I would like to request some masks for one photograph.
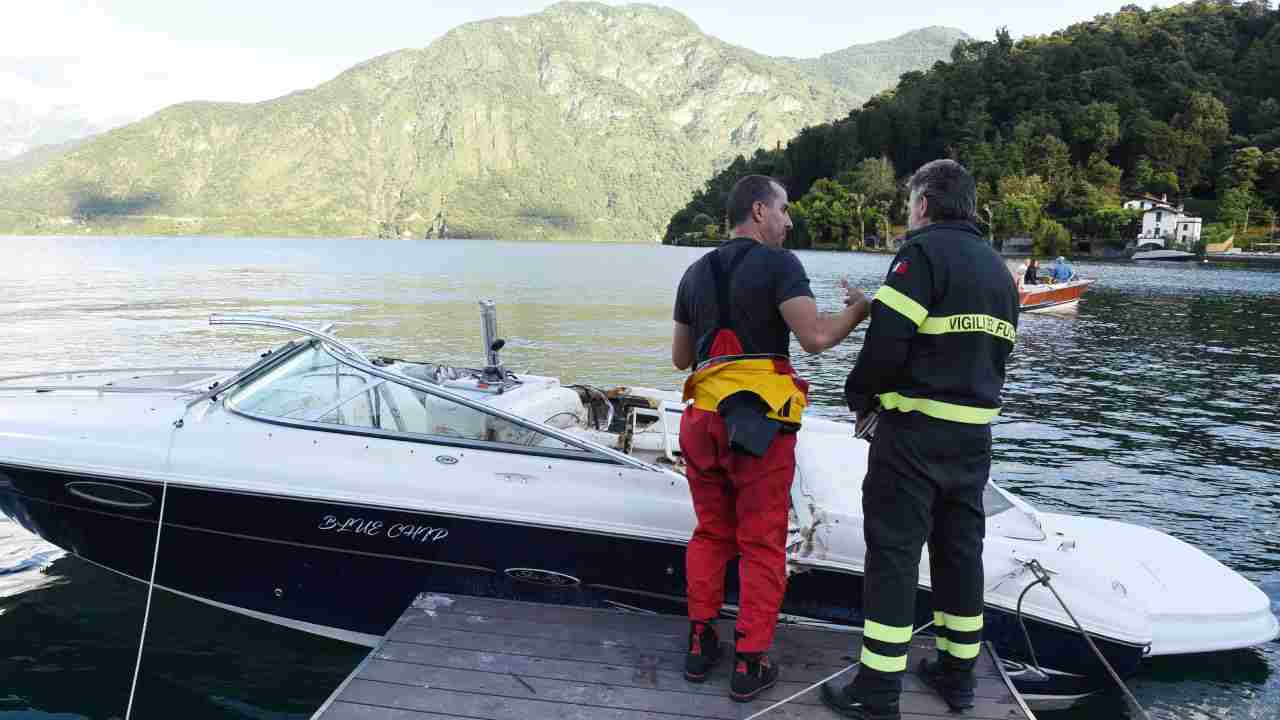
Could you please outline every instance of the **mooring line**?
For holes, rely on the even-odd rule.
[[[1022,563],[1029,569],[1036,578],[1035,584],[1041,584],[1050,591],[1084,639],[1088,646],[1100,661],[1121,691],[1125,703],[1130,713],[1142,720],[1149,720],[1149,716],[1145,710],[1094,642],[1091,636],[1077,619],[1055,588],[1051,584],[1049,571],[1040,564],[1038,560],[1034,559]]]
[[[164,479],[162,487],[162,493],[155,542],[153,550],[153,561],[150,576],[137,657],[125,716],[125,720],[131,720],[131,715],[140,669],[142,657],[149,621],[149,616],[154,588],[159,549],[167,496],[167,479]]]

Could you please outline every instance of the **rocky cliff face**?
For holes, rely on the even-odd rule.
[[[125,226],[134,231],[409,236],[577,237],[624,241],[652,240],[692,190],[736,155],[783,142],[804,126],[843,115],[861,100],[828,64],[765,57],[709,37],[678,12],[650,6],[613,7],[591,3],[561,3],[533,16],[501,18],[460,26],[424,49],[396,52],[370,60],[311,90],[252,105],[190,103],[169,108],[141,121],[105,134],[0,189],[0,229],[37,229],[69,218],[93,228]],[[939,58],[951,50],[943,39],[935,50]]]

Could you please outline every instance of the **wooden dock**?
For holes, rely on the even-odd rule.
[[[781,679],[775,687],[751,703],[739,704],[726,697],[731,663],[724,658],[706,683],[694,685],[682,677],[688,625],[684,618],[470,597],[423,594],[409,607],[380,643],[317,711],[312,720],[426,720],[454,718],[485,720],[687,720],[694,719],[741,720],[851,664],[857,657],[861,639],[859,632],[780,625],[771,656],[781,667]],[[907,674],[901,705],[904,719],[1035,720],[1001,671],[989,644],[978,660],[977,706],[961,715],[954,714],[915,674]],[[841,717],[823,705],[816,689],[768,713],[762,720],[824,719]],[[912,645],[910,667],[934,653],[932,637],[921,636]],[[732,636],[732,621],[718,622],[722,639]]]

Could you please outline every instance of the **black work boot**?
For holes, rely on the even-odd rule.
[[[882,703],[873,704],[858,697],[852,682],[842,685],[835,681],[828,681],[821,687],[821,698],[827,706],[841,715],[858,720],[901,720],[899,704],[896,699]]]
[[[944,660],[921,660],[918,673],[922,680],[940,695],[953,712],[974,707],[974,675],[971,668],[953,668]]]
[[[695,621],[691,623],[688,653],[686,657],[685,678],[691,682],[702,682],[706,680],[710,671],[721,656],[722,652],[718,636],[712,623],[708,622]]]
[[[730,699],[739,702],[748,702],[775,685],[779,675],[778,667],[773,665],[765,653],[737,653],[735,667],[731,682]]]

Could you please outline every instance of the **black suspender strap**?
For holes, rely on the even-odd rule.
[[[730,311],[730,284],[733,274],[745,258],[760,245],[757,241],[752,241],[750,246],[740,252],[734,257],[726,271],[722,267],[721,248],[714,251],[710,260],[710,267],[717,292],[718,328],[732,330]]]

